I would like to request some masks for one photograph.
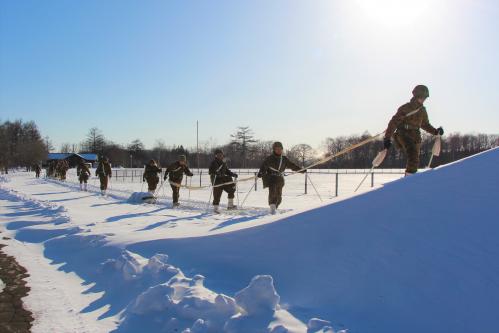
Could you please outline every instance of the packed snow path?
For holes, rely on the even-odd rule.
[[[259,277],[247,289],[265,291],[251,294],[251,298],[266,300],[258,304],[273,311],[262,322],[277,333],[284,326],[291,332],[305,332],[308,319],[317,316],[331,321],[335,329],[348,328],[349,332],[494,332],[499,326],[496,309],[499,304],[499,241],[499,176],[495,170],[499,164],[499,148],[462,161],[391,183],[380,189],[334,204],[326,204],[301,212],[288,212],[272,218],[257,209],[234,215],[213,215],[194,205],[186,209],[172,210],[165,206],[132,205],[115,198],[100,198],[93,193],[77,192],[70,185],[31,179],[24,175],[12,176],[2,186],[0,223],[17,240],[8,247],[28,269],[38,266],[32,260],[41,262],[41,273],[60,282],[57,288],[65,307],[76,312],[67,327],[90,327],[89,331],[103,332],[119,325],[119,332],[131,332],[130,328],[160,318],[169,326],[173,315],[184,319],[191,332],[205,332],[218,321],[225,323],[226,330],[256,332],[253,317],[247,313],[233,315],[240,320],[228,318],[242,308],[256,309],[238,296],[254,276],[269,274],[281,299],[275,298],[271,279]],[[214,305],[202,309],[213,316],[206,318],[194,311],[201,321],[188,322],[185,312],[161,302],[171,292],[178,296],[179,291]],[[172,280],[164,287],[147,272],[158,265],[163,269],[187,276]],[[327,331],[327,323],[316,320],[309,322],[309,332]],[[48,260],[60,268],[57,277],[44,262]],[[182,295],[177,304],[192,306]],[[168,263],[160,257],[155,257],[156,253],[168,254]],[[44,255],[40,258],[34,254],[41,250]],[[144,286],[154,287],[144,294]],[[57,311],[58,304],[52,301],[51,305]],[[160,317],[150,317],[155,310]],[[17,192],[6,192],[7,187]],[[207,278],[196,278],[197,273]]]

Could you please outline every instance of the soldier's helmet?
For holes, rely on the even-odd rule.
[[[224,155],[224,152],[220,149],[216,149],[214,152],[215,155],[221,154]]]
[[[272,148],[272,149],[279,148],[283,149],[283,144],[280,142],[277,141],[273,143]]]
[[[180,161],[186,161],[186,156],[184,155],[180,155],[179,158]]]
[[[428,98],[429,96],[429,90],[427,86],[423,85],[418,85],[413,89],[412,93],[414,97],[419,98]]]

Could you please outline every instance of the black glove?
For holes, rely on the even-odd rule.
[[[165,173],[164,180],[165,181],[166,181],[168,177]]]
[[[143,178],[143,182],[147,181],[145,180],[147,179]]]
[[[438,135],[442,136],[444,133],[444,131],[442,127],[438,127],[440,128],[437,128],[437,135]]]
[[[383,142],[383,145],[385,149],[389,149],[391,147],[392,143],[391,139],[389,138],[385,138]]]
[[[238,178],[238,174],[234,173],[233,172],[233,177],[237,179]]]
[[[301,171],[298,172],[303,174],[307,172],[307,169],[305,169]]]
[[[260,171],[257,175],[258,178],[262,178],[263,177],[263,173],[261,172]]]

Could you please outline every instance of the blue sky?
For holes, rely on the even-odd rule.
[[[168,143],[195,146],[195,123],[200,120],[200,140],[223,144],[238,125],[249,125],[259,139],[282,140],[287,146],[306,142],[316,147],[328,136],[382,131],[398,106],[407,101],[414,84],[425,83],[430,87],[430,98],[427,103],[431,121],[447,131],[498,133],[499,43],[499,2],[491,0],[375,0],[310,1],[280,0],[224,1],[98,1],[43,1],[1,0],[0,5],[0,120],[13,119],[35,120],[44,134],[49,136],[55,144],[81,142],[90,127],[98,126],[110,140],[125,144],[139,137],[150,148],[158,138]]]

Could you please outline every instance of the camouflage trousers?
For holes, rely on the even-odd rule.
[[[180,187],[173,185],[171,185],[172,192],[173,204],[178,203],[179,199]]]
[[[236,188],[234,184],[229,184],[224,186],[214,187],[213,190],[213,197],[214,195],[213,205],[219,205],[222,194],[224,191],[228,193],[228,198],[232,200],[235,196],[235,192]]]
[[[79,180],[80,184],[84,183],[86,184],[88,182],[89,176],[86,174],[82,174],[79,176]]]
[[[104,175],[99,175],[100,183],[100,188],[102,191],[107,190],[108,186],[109,177]]]
[[[148,184],[148,191],[153,192],[155,191],[159,182],[159,177],[147,177],[146,180]]]
[[[270,205],[275,204],[277,208],[281,204],[282,200],[282,190],[284,186],[284,178],[280,176],[274,176],[276,177],[271,177],[271,179],[268,183],[269,192],[268,199],[268,204]]]
[[[407,160],[406,167],[406,173],[412,173],[410,174],[417,173],[420,162],[420,152],[421,144],[418,140],[402,133],[396,132],[394,136],[397,147],[402,150],[402,151],[406,156]]]

